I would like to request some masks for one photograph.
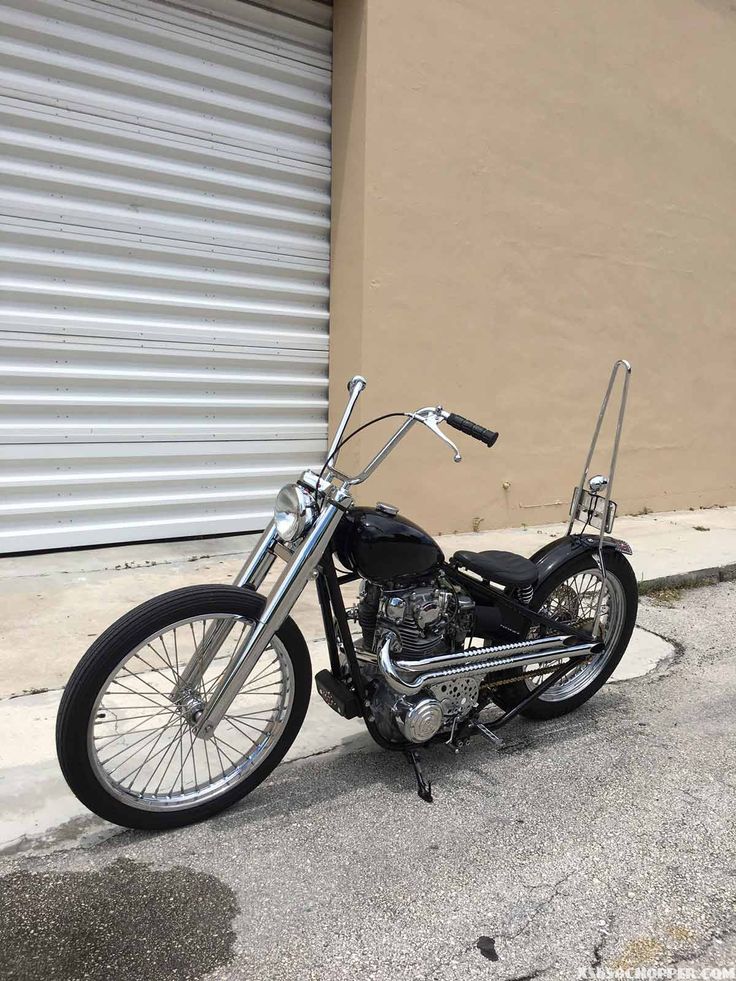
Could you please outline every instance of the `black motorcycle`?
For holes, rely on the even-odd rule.
[[[627,543],[608,537],[616,514],[611,489],[631,369],[622,360],[614,366],[580,483],[574,492],[567,535],[549,543],[530,558],[502,551],[458,552],[448,559],[429,535],[390,505],[355,506],[350,490],[367,479],[414,425],[423,424],[451,447],[457,463],[461,454],[441,429],[442,424],[492,447],[499,434],[436,406],[400,414],[402,425],[360,473],[349,477],[336,467],[348,421],[366,382],[360,376],[350,380],[348,404],[320,473],[307,471],[277,494],[274,516],[233,585],[202,585],[175,590],[150,600],[119,619],[94,642],[74,671],[62,697],[57,724],[57,750],[65,779],[80,801],[105,819],[132,828],[169,829],[203,819],[242,798],[262,782],[284,757],[304,722],[312,685],[312,669],[306,640],[289,614],[307,583],[315,579],[331,666],[315,675],[316,689],[329,706],[345,718],[361,717],[373,738],[385,749],[404,751],[413,766],[420,797],[432,801],[431,785],[424,779],[416,749],[438,741],[458,751],[474,733],[503,746],[498,731],[519,713],[536,720],[560,716],[580,706],[603,685],[623,656],[634,628],[638,599],[635,575],[625,556],[632,553]],[[619,367],[625,372],[609,477],[586,478]],[[267,597],[257,591],[277,558],[285,567]],[[345,608],[340,586],[360,580],[358,605]],[[502,712],[489,720],[484,713],[495,704]]]

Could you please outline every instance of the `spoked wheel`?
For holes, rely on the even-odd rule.
[[[573,669],[524,710],[523,714],[530,718],[547,719],[570,712],[585,702],[604,684],[620,661],[627,647],[634,627],[638,605],[638,593],[635,576],[629,563],[618,553],[608,553],[605,558],[605,575],[590,554],[568,564],[542,583],[532,600],[531,607],[560,622],[592,631],[600,602],[598,635],[606,646],[588,661]],[[505,709],[512,708],[543,682],[550,672],[564,662],[527,665],[524,680],[500,687],[494,693],[494,702]],[[532,627],[528,637],[544,636],[546,628]],[[547,674],[540,674],[542,668]]]
[[[145,603],[113,624],[92,646],[74,672],[63,694],[57,724],[57,748],[62,770],[73,792],[84,804],[104,818],[129,827],[154,829],[175,827],[197,821],[236,802],[264,780],[283,757],[299,731],[307,709],[311,684],[311,665],[306,645],[296,625],[288,619],[260,658],[210,740],[196,738],[193,726],[222,676],[236,648],[262,610],[263,597],[232,586],[198,586],[171,592]],[[226,638],[203,674],[199,671],[187,682],[187,666],[214,630]]]

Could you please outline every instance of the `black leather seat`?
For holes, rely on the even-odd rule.
[[[519,587],[533,585],[537,582],[538,574],[537,566],[527,558],[511,552],[492,550],[480,552],[460,551],[453,555],[451,561],[457,566],[468,570],[478,575],[482,578],[502,585]]]

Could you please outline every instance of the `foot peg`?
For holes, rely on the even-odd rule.
[[[433,803],[432,788],[431,781],[426,781],[421,768],[418,753],[414,750],[407,750],[406,756],[413,767],[417,782],[417,792],[419,797],[426,802]]]
[[[505,741],[485,725],[477,721],[475,721],[470,723],[471,727],[475,729],[489,742],[497,749],[500,750],[504,749],[506,745]]]
[[[319,694],[328,706],[344,718],[349,719],[355,718],[361,715],[360,706],[355,694],[343,683],[337,679],[329,670],[323,669],[315,675],[315,685]]]

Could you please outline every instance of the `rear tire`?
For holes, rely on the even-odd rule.
[[[629,562],[618,552],[606,551],[605,564],[608,600],[612,607],[614,597],[618,608],[607,613],[609,625],[615,620],[616,630],[605,650],[592,661],[578,669],[577,684],[574,675],[563,677],[559,683],[528,706],[521,714],[529,718],[543,720],[558,717],[573,711],[588,700],[603,686],[617,666],[626,650],[635,625],[638,606],[638,591],[635,574]],[[600,570],[593,554],[589,553],[564,565],[539,585],[529,606],[537,612],[548,606],[548,615],[555,617],[555,611],[566,610],[567,615],[560,614],[561,621],[591,627],[591,604],[582,604],[577,600],[578,610],[570,612],[575,602],[565,601],[566,587],[573,601],[572,593],[577,582],[589,582],[597,576],[600,582]],[[531,693],[533,683],[531,679],[498,687],[492,695],[493,701],[504,710],[512,709]],[[529,665],[533,669],[539,665]]]
[[[179,653],[183,654],[187,626],[192,628],[190,647],[194,651],[199,628],[204,633],[208,622],[232,621],[231,635],[259,617],[265,599],[255,592],[226,585],[181,588],[147,601],[115,622],[94,642],[75,669],[65,689],[57,718],[56,738],[58,758],[67,783],[79,800],[102,818],[129,828],[156,830],[178,827],[202,820],[242,799],[267,778],[290,748],[304,721],[311,693],[311,663],[306,643],[296,624],[288,618],[276,633],[273,644],[262,657],[272,653],[276,681],[257,682],[253,692],[248,692],[248,680],[237,697],[267,691],[263,684],[272,685],[275,693],[265,709],[260,707],[269,696],[256,694],[255,714],[233,715],[232,732],[243,732],[244,755],[239,768],[229,766],[222,754],[231,761],[239,740],[228,729],[229,740],[218,753],[222,768],[217,782],[210,771],[219,769],[214,747],[202,748],[202,740],[194,740],[169,696],[180,667]],[[174,746],[163,754],[159,769],[173,752],[163,792],[134,791],[135,777],[129,789],[107,771],[113,769],[111,741],[124,747],[121,753],[136,752],[136,739],[143,744],[141,754],[153,743],[141,780],[151,771],[161,750],[155,751],[156,725],[165,736],[160,744]],[[182,771],[188,773],[184,756],[188,751],[195,768],[192,789],[185,792],[183,776],[179,795],[176,771],[180,752]],[[181,631],[175,667],[171,642],[165,644],[172,631]],[[263,722],[262,746],[253,736],[262,715]],[[158,671],[155,676],[142,667],[131,671],[136,659]],[[215,683],[201,681],[203,699]],[[174,784],[169,798],[165,794],[173,772]],[[113,726],[97,734],[99,725]],[[153,772],[151,787],[160,776]],[[252,678],[263,663],[258,660]],[[199,754],[200,774],[195,769]],[[122,756],[123,763],[134,757]]]

